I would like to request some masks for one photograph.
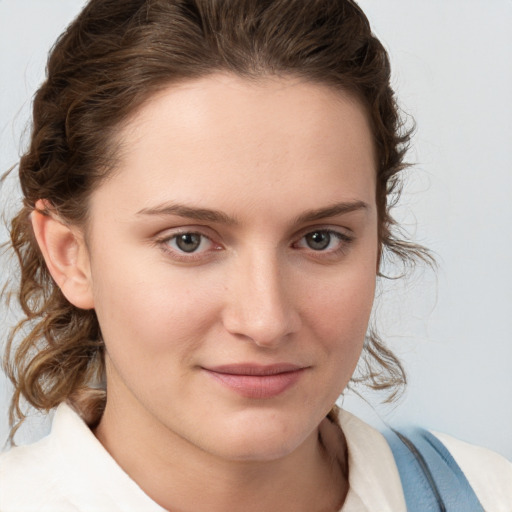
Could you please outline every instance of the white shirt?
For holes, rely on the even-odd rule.
[[[166,512],[150,498],[121,468],[104,448],[81,418],[65,403],[57,408],[50,435],[32,445],[18,447],[0,455],[0,512]],[[340,415],[340,422],[346,439],[349,458],[349,491],[341,512],[405,512],[406,508],[398,471],[387,442],[379,432],[344,410]],[[489,512],[512,512],[512,464],[502,457],[488,450],[470,445],[441,434],[436,434],[452,454],[475,490],[485,510]]]

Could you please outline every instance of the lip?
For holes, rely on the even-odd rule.
[[[262,365],[247,363],[224,365],[208,368],[202,368],[206,373],[217,381],[231,390],[246,398],[260,399],[273,398],[283,393],[294,385],[300,378],[306,369],[305,367],[287,363],[281,363],[269,365]]]

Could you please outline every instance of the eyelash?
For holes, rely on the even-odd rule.
[[[192,262],[205,258],[205,252],[189,252],[183,251],[178,248],[176,249],[170,247],[171,241],[177,241],[178,237],[188,235],[200,237],[201,241],[200,242],[201,246],[206,241],[216,248],[212,251],[217,251],[222,249],[221,244],[215,244],[211,238],[203,233],[192,230],[181,230],[183,231],[176,232],[169,236],[165,236],[156,240],[157,245],[166,253],[170,255],[175,259],[185,262]]]
[[[314,257],[318,258],[341,255],[347,251],[350,244],[354,241],[354,237],[350,236],[345,233],[331,229],[325,228],[313,229],[303,233],[297,241],[292,244],[292,247],[298,250],[310,251]],[[178,240],[178,237],[186,235],[200,237],[200,246],[206,241],[215,248],[207,252],[214,252],[222,249],[221,245],[214,242],[212,238],[198,231],[190,230],[183,230],[160,238],[156,240],[156,244],[166,253],[171,255],[174,259],[185,262],[192,262],[203,259],[207,256],[204,251],[196,252],[195,250],[188,253],[178,248],[174,248],[170,247],[171,242]],[[330,236],[329,245],[333,238],[339,240],[339,246],[334,249],[328,250],[316,250],[310,247],[299,247],[298,244],[304,240],[309,235],[321,234]]]
[[[354,237],[350,236],[345,233],[330,229],[321,228],[317,229],[309,230],[300,237],[299,241],[293,244],[295,246],[309,235],[320,234],[327,235],[330,237],[329,244],[333,241],[332,238],[337,239],[339,246],[334,249],[328,250],[316,250],[311,247],[304,247],[304,250],[309,250],[318,257],[334,256],[342,254],[348,250],[348,246],[354,241]],[[296,248],[303,249],[298,247]]]

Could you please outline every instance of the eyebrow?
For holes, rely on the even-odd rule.
[[[368,204],[362,201],[356,200],[357,201],[352,201],[336,203],[323,208],[306,211],[295,219],[295,223],[298,224],[320,220],[331,217],[335,217],[355,211],[362,210],[368,210]]]
[[[172,215],[201,221],[205,221],[231,225],[239,224],[236,218],[232,217],[218,210],[194,207],[181,204],[170,203],[167,203],[149,208],[144,208],[137,212],[137,215],[164,216]],[[295,218],[294,223],[300,224],[338,216],[359,210],[367,210],[368,206],[365,202],[357,200],[337,203],[325,207],[306,211]]]
[[[220,211],[211,209],[199,208],[181,204],[167,203],[151,208],[145,208],[137,212],[138,215],[168,216],[171,215],[203,221],[213,222],[231,225],[237,224],[236,219]]]

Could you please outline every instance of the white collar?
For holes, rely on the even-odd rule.
[[[62,458],[62,469],[69,465],[69,474],[74,476],[73,480],[65,483],[72,486],[72,490],[69,494],[77,498],[77,507],[81,510],[108,510],[118,512],[133,512],[134,510],[148,512],[165,512],[165,510],[144,493],[140,487],[127,475],[97,439],[79,415],[67,403],[61,403],[56,410],[50,437],[53,441],[56,451]]]
[[[406,512],[406,506],[399,474],[393,455],[386,440],[382,434],[347,411],[341,410],[339,414],[340,424],[346,439],[349,463],[349,491],[344,504],[340,512],[371,512],[375,511],[384,512]]]

